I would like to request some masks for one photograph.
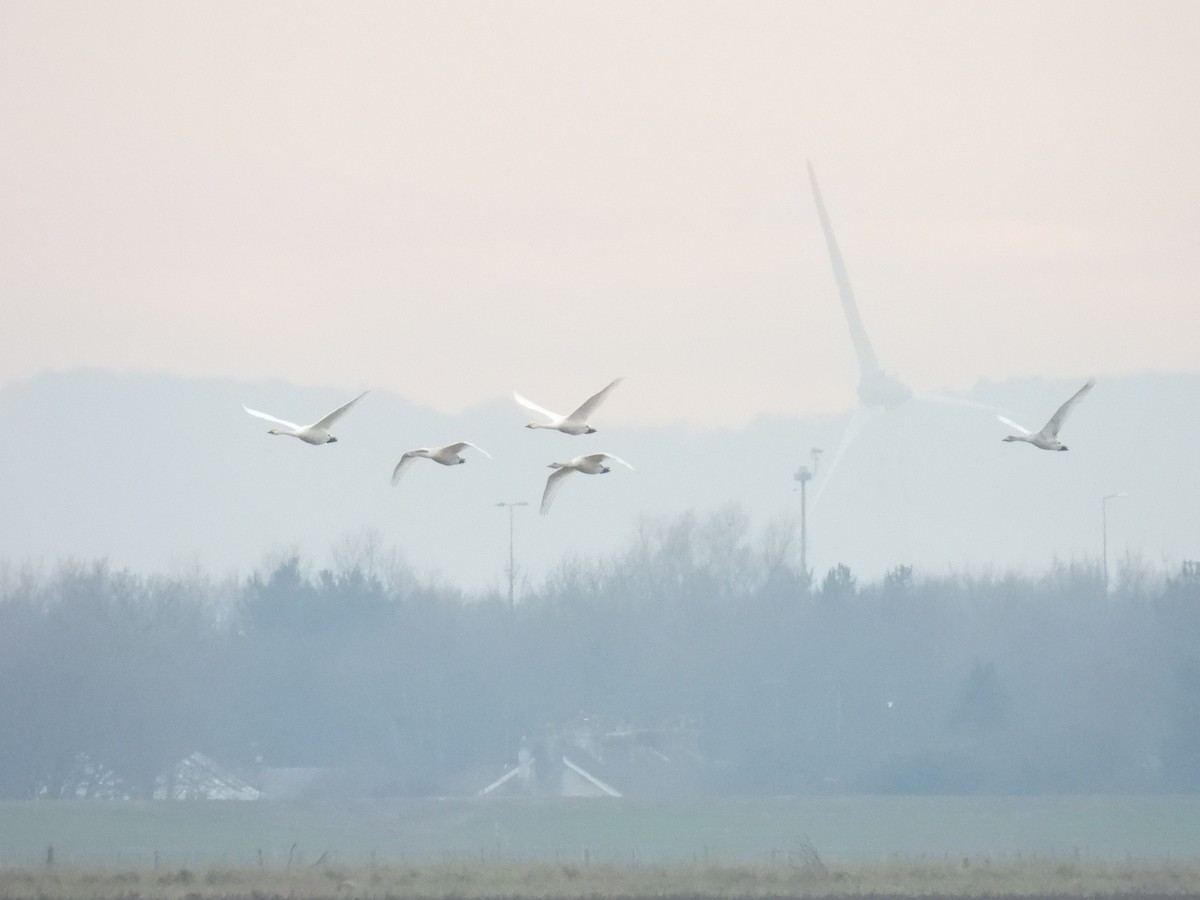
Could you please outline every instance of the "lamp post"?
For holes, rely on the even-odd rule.
[[[1103,583],[1105,596],[1107,596],[1109,587],[1109,574],[1107,552],[1107,502],[1112,499],[1120,498],[1128,496],[1126,492],[1120,492],[1103,496],[1101,501],[1102,509],[1102,551]]]
[[[801,465],[793,478],[800,483],[801,499],[801,531],[800,554],[802,571],[806,577],[808,573],[807,562],[806,496],[806,485],[815,475],[822,449],[813,447],[811,451],[812,468]]]
[[[513,512],[514,508],[528,506],[528,502],[522,501],[498,502],[494,506],[507,507],[509,515],[509,559],[508,574],[509,580],[508,597],[511,613],[515,608],[514,592],[515,586],[514,541],[514,523]]]

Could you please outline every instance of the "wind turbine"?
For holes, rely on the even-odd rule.
[[[877,409],[894,409],[913,398],[974,408],[995,414],[1001,411],[985,404],[937,394],[917,393],[897,378],[881,368],[862,321],[840,250],[820,192],[812,163],[808,160],[807,168],[819,219],[829,253],[834,276],[853,346],[859,363],[860,379],[857,390],[861,404],[856,408],[816,492],[813,502],[813,511],[817,508],[825,490],[847,450]]]

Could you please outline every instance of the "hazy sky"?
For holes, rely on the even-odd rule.
[[[448,413],[506,395],[513,388],[564,412],[617,374],[628,379],[604,410],[606,421],[740,424],[759,414],[831,411],[852,406],[857,373],[803,167],[813,160],[881,364],[919,389],[965,389],[981,379],[1196,370],[1200,314],[1200,3],[325,3],[6,3],[0,5],[0,386],[44,370],[86,366],[195,375],[283,378],[301,384],[387,389]]]

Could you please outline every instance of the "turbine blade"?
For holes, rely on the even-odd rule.
[[[820,193],[811,160],[808,164],[808,172],[820,222],[826,242],[841,302],[860,367],[860,374],[865,379],[880,373],[880,368],[862,322],[839,248]]]
[[[1002,409],[985,403],[964,398],[925,392],[918,392],[913,395],[922,400],[964,407],[998,415],[1006,411]]]
[[[997,413],[995,415],[998,420],[1004,424],[1018,431],[1024,436],[1028,436],[1032,434],[1032,431],[1024,426],[1005,416]]]
[[[810,507],[810,512],[815,513],[825,492],[845,454],[873,413],[873,409],[857,406],[851,416],[838,447],[835,452],[819,483]]]

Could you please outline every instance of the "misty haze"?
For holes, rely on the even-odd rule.
[[[953,404],[912,401],[867,419],[826,486],[828,462],[810,448],[844,439],[849,419],[764,419],[732,431],[606,428],[599,434],[641,465],[625,479],[578,479],[545,517],[536,515],[545,463],[577,438],[528,432],[517,404],[498,403],[449,418],[374,391],[337,424],[338,444],[315,448],[270,434],[237,403],[266,396],[272,409],[325,411],[340,402],[331,391],[78,372],[33,379],[0,392],[2,416],[31,450],[4,468],[4,541],[12,554],[2,570],[3,795],[9,799],[219,797],[264,800],[547,796],[645,797],[1148,794],[1192,793],[1200,783],[1200,668],[1195,654],[1200,568],[1184,554],[1195,542],[1195,473],[1187,465],[1200,425],[1169,411],[1200,406],[1200,376],[1151,376],[1102,382],[1067,425],[1075,450],[1059,455],[1008,445],[990,407],[1045,413],[1067,385],[1037,381],[982,386]],[[406,434],[474,435],[493,454],[453,468],[427,464],[388,484]],[[799,466],[823,499],[806,523],[808,570],[800,568]],[[1141,465],[1141,434],[1158,435],[1157,466]],[[94,442],[79,458],[69,436],[83,429]],[[983,461],[1005,479],[977,477]],[[1105,435],[1104,420],[1127,426]]]
[[[0,899],[429,898],[1200,895],[1200,310],[1199,5],[1052,3],[476,3],[48,4],[14,0],[0,14],[0,616]]]

